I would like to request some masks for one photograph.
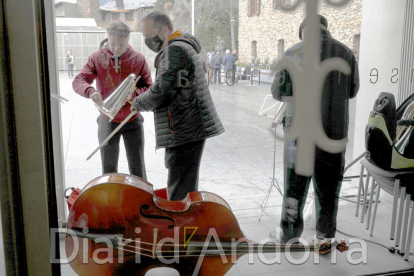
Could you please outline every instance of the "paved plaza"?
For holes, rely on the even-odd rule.
[[[273,188],[265,209],[260,207],[267,194],[273,174],[274,142],[274,130],[271,125],[275,109],[271,109],[266,112],[269,116],[258,115],[264,100],[270,92],[270,84],[254,82],[254,85],[244,84],[226,85],[210,84],[210,88],[217,110],[225,128],[224,134],[207,140],[201,164],[199,189],[217,194],[225,199],[231,207],[246,237],[258,242],[268,238],[268,233],[279,225],[282,201],[282,197],[277,190]],[[61,105],[66,187],[77,187],[82,188],[90,181],[101,174],[101,165],[99,151],[91,160],[86,161],[87,156],[98,146],[96,117],[98,113],[91,100],[81,97],[72,90],[72,79],[68,79],[66,72],[60,72],[60,94],[70,101]],[[313,254],[299,265],[291,263],[282,253],[280,264],[265,264],[259,255],[254,255],[250,264],[248,255],[241,257],[233,268],[225,275],[274,275],[277,271],[287,275],[354,275],[414,267],[414,257],[407,263],[400,257],[389,253],[381,247],[368,243],[368,264],[350,264],[348,253],[336,253],[337,263],[332,265],[331,255],[320,257],[320,264],[316,264]],[[380,242],[388,246],[393,245],[389,239],[389,221],[392,205],[386,200],[380,200],[374,237],[370,237],[365,227],[355,216],[355,204],[341,199],[338,220],[338,229],[356,236]],[[153,113],[143,113],[145,120],[145,158],[148,180],[157,189],[166,187],[167,173],[164,164],[164,150],[155,150],[154,122]],[[275,178],[279,184],[283,185],[282,158],[284,141],[276,140],[276,151]],[[353,195],[357,193],[358,180],[343,182],[341,196]],[[124,146],[121,139],[121,152],[119,162],[119,173],[128,173],[128,169]],[[353,141],[353,127],[356,99],[350,101],[350,125],[349,140]],[[147,275],[179,275],[176,271],[165,269],[151,270]],[[346,164],[353,160],[352,151],[352,141],[347,146]],[[68,264],[62,266],[62,275],[75,275]],[[309,242],[314,234],[314,230],[306,229],[303,236]],[[275,104],[270,96],[263,109]],[[346,175],[356,175],[360,171],[351,168]],[[293,258],[299,260],[304,253],[292,253]],[[351,258],[356,259],[361,258],[361,253],[354,253]],[[275,254],[264,254],[270,261]],[[360,247],[358,243],[351,245],[351,249]],[[338,233],[337,238],[350,238]],[[281,133],[281,126],[276,130]],[[307,203],[312,202],[309,197]]]

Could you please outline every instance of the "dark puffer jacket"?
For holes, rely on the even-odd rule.
[[[144,93],[134,99],[133,106],[140,111],[150,111],[154,110],[156,138],[156,148],[168,148],[185,144],[221,134],[224,130],[213,102],[204,73],[202,62],[198,54],[201,50],[201,46],[198,40],[194,37],[188,34],[184,34],[175,38],[168,42],[168,46],[157,55],[156,60],[157,75],[153,86]]]
[[[359,89],[359,77],[358,66],[353,53],[347,46],[336,40],[330,35],[329,31],[320,29],[321,53],[321,61],[334,57],[339,57],[345,60],[349,65],[351,69],[351,74],[347,75],[343,74],[338,71],[332,71],[326,76],[323,88],[322,100],[321,104],[322,108],[321,112],[324,130],[327,136],[332,139],[341,139],[347,137],[348,132],[349,114],[349,99],[355,97]],[[273,96],[276,100],[281,101],[283,96],[293,96],[292,80],[287,71],[278,71],[275,78],[271,89]],[[301,62],[304,49],[304,42],[302,41],[294,45],[285,52],[284,56],[291,57],[296,64],[301,65]],[[293,118],[285,118],[285,126],[289,126]],[[288,111],[287,114],[293,114]]]

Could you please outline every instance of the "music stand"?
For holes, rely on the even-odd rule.
[[[277,113],[272,122],[272,126],[275,130],[274,135],[274,147],[273,152],[274,150],[273,167],[273,173],[272,180],[269,187],[268,191],[261,205],[262,211],[258,221],[260,221],[269,198],[272,190],[274,186],[275,187],[283,197],[283,194],[277,181],[275,177],[275,173],[276,153],[276,146],[277,136],[276,134],[277,126],[281,124],[283,117],[284,116],[278,116],[278,114],[283,108],[283,103],[279,108],[278,112]],[[266,114],[263,115],[267,116]]]

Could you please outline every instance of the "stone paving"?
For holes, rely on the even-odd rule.
[[[265,98],[270,92],[270,85],[255,82],[251,85],[237,83],[233,86],[210,84],[210,89],[217,109],[226,131],[222,135],[207,140],[200,171],[200,189],[218,194],[229,203],[246,237],[259,242],[268,237],[268,233],[279,225],[282,197],[274,187],[263,213],[261,206],[270,186],[273,172],[274,144],[274,131],[271,127],[272,117],[258,115]],[[82,97],[73,92],[70,79],[66,76],[66,72],[60,72],[61,95],[70,101],[62,105],[62,132],[65,155],[65,171],[66,187],[74,186],[82,188],[91,180],[101,174],[101,168],[99,151],[91,160],[86,161],[86,157],[98,146],[96,120],[98,112],[90,100]],[[414,257],[408,262],[375,245],[368,244],[368,264],[353,265],[347,259],[347,253],[337,254],[338,264],[331,264],[330,257],[321,257],[320,264],[316,264],[313,256],[299,265],[292,264],[282,255],[280,264],[268,265],[257,255],[252,256],[254,262],[249,265],[249,256],[242,256],[226,275],[272,275],[283,270],[283,275],[352,275],[414,267]],[[364,238],[371,239],[389,246],[389,221],[392,205],[384,199],[379,206],[375,236],[369,237],[368,232],[355,216],[355,204],[341,200],[338,218],[338,229]],[[145,120],[145,160],[147,169],[148,181],[154,185],[154,189],[166,187],[167,171],[164,166],[164,150],[155,150],[154,122],[152,113],[143,113]],[[275,178],[279,184],[283,184],[282,160],[283,142],[276,140],[276,153]],[[355,100],[350,101],[350,127],[346,158],[347,164],[352,161],[353,127],[355,108]],[[341,196],[357,194],[357,180],[344,182]],[[119,173],[128,173],[125,151],[121,140],[121,151],[119,163]],[[154,269],[146,275],[179,275],[176,271],[165,269]],[[76,275],[67,264],[62,266],[62,275]],[[314,234],[314,230],[305,229],[303,237],[309,241]],[[264,107],[272,105],[275,101],[270,97]],[[296,260],[300,259],[302,253],[291,253]],[[350,169],[346,175],[356,175],[358,171]],[[357,260],[361,253],[353,253],[352,258]],[[274,258],[274,254],[265,254],[269,260]],[[273,109],[266,112],[270,116],[275,113]],[[344,237],[341,233],[337,237]]]

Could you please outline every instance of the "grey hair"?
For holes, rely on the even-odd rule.
[[[113,22],[107,29],[108,36],[109,35],[115,35],[118,37],[124,38],[129,36],[130,32],[131,32],[129,26],[123,22],[119,21],[120,22]]]
[[[226,51],[226,54],[229,54],[231,52],[228,48]]]
[[[162,28],[163,26],[167,26],[171,32],[172,30],[173,32],[173,24],[171,20],[167,14],[163,12],[156,10],[153,11],[145,15],[141,20],[141,22],[143,22],[148,19],[152,19],[154,22],[153,28]]]

